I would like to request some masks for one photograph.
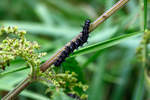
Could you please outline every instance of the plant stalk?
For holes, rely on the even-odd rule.
[[[147,0],[144,0],[144,30],[148,29],[147,28]]]

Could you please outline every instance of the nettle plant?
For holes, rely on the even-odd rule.
[[[82,82],[78,81],[77,76],[78,75],[74,72],[67,71],[63,72],[60,73],[59,69],[57,67],[57,69],[53,67],[50,68],[45,72],[40,71],[40,65],[41,63],[40,58],[45,55],[47,54],[45,53],[39,53],[37,52],[40,47],[38,43],[34,41],[35,42],[28,41],[25,36],[26,32],[27,31],[22,30],[18,30],[18,27],[14,26],[16,27],[1,27],[0,30],[0,35],[7,34],[8,36],[4,39],[0,45],[0,64],[2,69],[5,70],[5,67],[7,67],[11,64],[8,64],[13,60],[14,60],[18,57],[20,57],[26,61],[28,67],[29,66],[31,70],[31,72],[29,75],[31,81],[39,81],[46,84],[49,88],[45,91],[47,91],[47,93],[51,93],[55,91],[58,91],[63,90],[67,95],[72,96],[76,98],[86,99],[87,97],[87,95],[85,93],[88,87],[87,85],[82,84]]]
[[[122,40],[134,36],[141,34],[139,33],[144,33],[142,41],[138,49],[137,50],[137,54],[141,61],[144,69],[147,80],[150,84],[149,73],[149,69],[146,65],[148,64],[148,60],[149,56],[147,52],[148,48],[150,32],[147,28],[147,6],[144,6],[144,29],[141,31],[129,34],[125,34],[100,43],[95,44],[91,46],[85,47],[73,53],[74,50],[83,45],[83,43],[87,42],[88,37],[90,32],[91,32],[95,29],[103,22],[118,10],[130,0],[120,0],[111,8],[94,21],[95,22],[90,23],[90,19],[86,21],[82,31],[80,34],[69,42],[61,49],[48,60],[44,63],[42,64],[40,60],[42,56],[46,55],[46,53],[39,53],[38,50],[40,47],[37,42],[33,42],[29,41],[25,38],[26,31],[20,30],[19,31],[17,27],[1,27],[0,31],[0,35],[6,34],[8,35],[0,44],[0,62],[1,68],[4,70],[7,66],[8,68],[10,62],[18,57],[20,57],[26,61],[28,66],[30,67],[31,71],[26,79],[19,84],[14,90],[10,91],[7,95],[2,98],[2,100],[9,100],[15,97],[31,83],[34,81],[39,81],[47,85],[48,87],[45,93],[49,93],[51,98],[56,97],[56,96],[55,92],[62,91],[67,95],[78,100],[83,99],[83,100],[88,98],[86,92],[88,88],[88,86],[82,83],[78,78],[79,78],[78,74],[73,71],[65,69],[67,67],[74,66],[78,66],[77,62],[72,58],[70,57],[72,63],[74,62],[73,66],[70,62],[69,59],[65,61],[65,64],[62,64],[61,68],[55,66],[60,66],[61,63],[64,62],[65,58],[67,57],[76,55],[81,54],[86,52],[90,52],[100,50],[114,45],[118,43]],[[147,0],[144,0],[144,5],[146,5]]]

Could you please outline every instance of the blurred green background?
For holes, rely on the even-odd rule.
[[[37,41],[41,46],[40,52],[47,52],[47,56],[43,57],[41,61],[46,61],[50,57],[58,50],[62,47],[82,30],[82,26],[87,18],[93,21],[105,11],[110,8],[118,1],[116,0],[0,0],[0,26],[17,26],[21,29],[26,30],[28,34],[26,35],[27,39],[33,41]],[[141,35],[137,35],[130,38],[123,41],[123,39],[118,40],[117,43],[110,42],[110,44],[103,45],[93,52],[85,53],[82,55],[77,55],[75,58],[78,63],[79,76],[83,76],[83,79],[89,86],[88,94],[89,98],[88,100],[150,100],[150,95],[147,90],[143,78],[143,74],[141,64],[137,62],[135,54],[138,45],[141,39]],[[141,5],[143,5],[143,0],[130,0],[122,9],[118,11],[93,32],[92,33],[89,38],[88,43],[83,46],[91,45],[105,41],[118,36],[140,31],[142,29],[144,21],[143,20],[143,10],[141,10]],[[5,95],[8,91],[12,89],[22,80],[27,77],[30,70],[25,68],[24,70],[16,72],[6,75],[0,77],[0,98]],[[49,100],[45,92],[46,86],[40,83],[33,83],[16,98],[16,100]],[[25,62],[19,59],[11,62],[11,66],[6,68],[6,71],[0,70],[1,73],[13,70],[20,67],[20,68],[25,66]],[[148,26],[150,26],[150,2],[148,2]],[[68,100],[60,96],[60,98],[55,100]]]

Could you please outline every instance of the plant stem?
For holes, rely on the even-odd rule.
[[[15,87],[15,89],[14,89],[7,94],[7,95],[2,98],[2,100],[11,100],[16,97],[19,93],[27,87],[31,82],[30,79],[31,79],[28,75],[28,77]]]
[[[148,29],[147,28],[147,0],[144,0],[144,30]]]
[[[130,0],[119,0],[115,5],[104,13],[91,24],[90,27],[89,31],[91,32],[92,31],[103,22],[113,14],[117,11]],[[31,77],[27,77],[24,81],[20,82],[22,83],[18,85],[14,90],[10,91],[7,95],[2,98],[2,100],[10,100],[15,97],[23,90],[31,83],[30,78]],[[40,69],[43,73],[45,71],[57,60],[61,53],[65,48],[65,46],[70,44],[70,42],[68,43],[61,49],[55,54],[47,61],[43,64],[41,65]],[[81,33],[76,37],[71,41],[77,40],[75,39],[77,38],[83,33]]]
[[[147,30],[146,32],[147,26],[147,0],[144,0],[144,35],[148,34]],[[143,52],[143,68],[145,68],[147,63],[148,53],[148,49],[147,45],[149,45],[146,43],[148,42],[144,43]],[[148,37],[147,39],[149,39]],[[145,41],[147,41],[146,39]]]
[[[147,39],[150,39],[147,37],[146,40],[145,40],[146,42],[143,44],[143,52],[142,52],[143,59],[142,59],[142,68],[140,69],[141,70],[141,79],[142,79],[141,84],[144,84],[144,81],[146,76],[144,77],[144,69],[146,70],[148,68],[146,68],[147,67],[147,59],[148,59],[148,43],[147,42],[148,40]],[[145,38],[144,37],[149,35],[147,35],[149,33],[146,30],[147,29],[147,0],[144,0],[144,17],[143,18],[144,18],[144,35],[145,35],[143,38],[143,41]],[[144,87],[139,87],[144,89]],[[141,94],[141,93],[138,93]],[[137,96],[137,97],[140,98]],[[141,69],[142,69],[142,70]],[[141,89],[140,90],[141,90]],[[141,97],[142,97],[142,96]],[[139,100],[140,100],[140,99]]]

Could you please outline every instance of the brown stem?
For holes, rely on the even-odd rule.
[[[16,89],[14,89],[7,94],[7,95],[2,98],[2,100],[12,100],[14,98],[23,90],[31,83],[30,78],[31,77],[28,77],[19,84],[14,88]]]
[[[92,23],[91,23],[89,31],[91,32],[98,26],[113,14],[117,11],[130,0],[119,0],[115,5],[104,13]],[[22,82],[20,82],[22,83],[18,85],[14,90],[10,91],[7,95],[2,98],[2,100],[10,100],[15,97],[31,83],[31,82],[29,77],[28,77]],[[68,43],[61,49],[48,60],[43,64],[41,65],[40,69],[43,73],[45,71],[57,60],[61,53],[65,48],[65,46],[70,44],[70,42]],[[71,41],[75,41],[82,33],[81,33],[76,37]]]

